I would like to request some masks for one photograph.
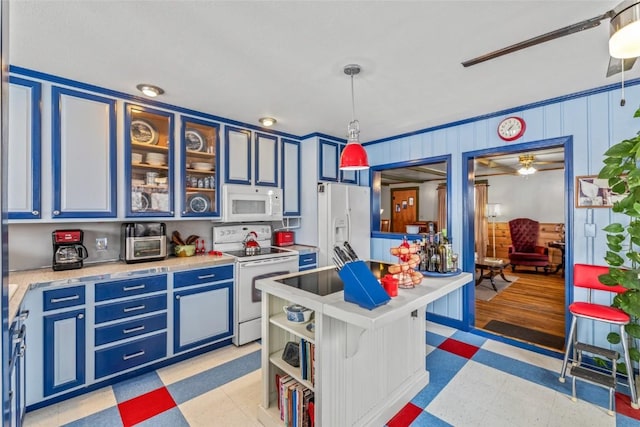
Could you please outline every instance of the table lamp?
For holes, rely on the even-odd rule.
[[[500,210],[501,206],[497,203],[488,203],[487,206],[487,217],[492,219],[492,242],[493,256],[493,260],[497,260],[496,256],[495,239],[495,227],[496,217],[500,216]]]

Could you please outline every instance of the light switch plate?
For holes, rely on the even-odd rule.
[[[108,241],[107,237],[103,237],[99,238],[96,238],[96,250],[101,251],[106,251],[108,248]]]
[[[591,223],[586,223],[584,229],[585,237],[595,237],[596,235],[596,229],[595,224]]]

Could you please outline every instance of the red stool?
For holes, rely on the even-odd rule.
[[[569,354],[573,348],[572,366],[570,374],[573,378],[572,392],[574,401],[576,399],[575,386],[575,380],[578,378],[594,384],[609,388],[610,394],[609,412],[613,415],[614,392],[616,383],[616,360],[620,357],[616,351],[578,342],[577,337],[577,319],[587,319],[619,326],[625,361],[628,373],[628,383],[631,395],[631,406],[635,409],[639,409],[634,381],[634,373],[629,354],[627,335],[624,328],[630,321],[630,316],[620,309],[599,304],[591,303],[591,292],[595,290],[619,293],[624,293],[627,289],[621,286],[609,286],[601,283],[598,277],[609,272],[609,267],[581,264],[574,264],[574,286],[589,289],[588,302],[575,302],[569,305],[568,309],[572,315],[572,320],[566,344],[566,349],[559,379],[561,383],[565,381],[566,368],[569,360]],[[603,356],[611,360],[613,368],[611,376],[582,366],[582,351]]]

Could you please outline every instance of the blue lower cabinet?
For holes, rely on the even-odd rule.
[[[299,271],[303,271],[313,269],[317,267],[317,254],[314,252],[310,252],[308,253],[303,253],[299,255]]]
[[[99,346],[124,339],[130,338],[166,329],[167,325],[167,313],[161,313],[159,314],[122,322],[112,325],[99,327],[95,329],[95,345]]]
[[[225,282],[223,283],[175,292],[173,301],[174,307],[174,352],[176,353],[233,336],[233,282]]]
[[[95,352],[95,373],[96,379],[111,375],[167,356],[167,333],[162,333],[139,339],[100,350]]]
[[[86,352],[85,348],[86,328],[85,309],[80,309],[63,313],[44,316],[44,397],[80,386],[85,384],[85,360]]]
[[[126,301],[101,305],[95,308],[95,323],[97,324],[129,317],[136,316],[161,310],[167,309],[167,298],[166,294],[132,299]]]

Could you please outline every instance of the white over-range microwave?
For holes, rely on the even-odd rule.
[[[222,212],[222,220],[229,222],[256,221],[278,221],[283,219],[283,209],[282,202],[283,196],[282,189],[276,188],[226,184],[223,185]]]

